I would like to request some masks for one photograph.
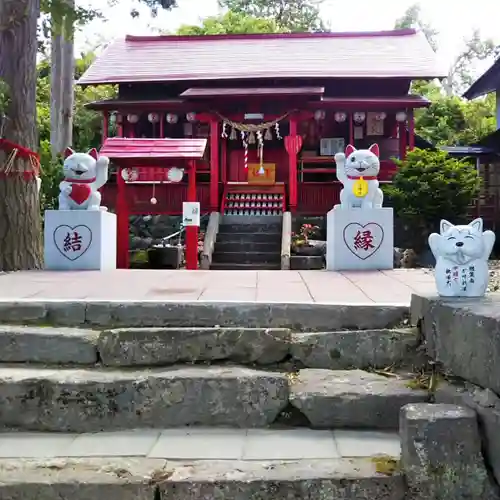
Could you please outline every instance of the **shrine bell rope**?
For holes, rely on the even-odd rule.
[[[287,118],[292,112],[292,110],[272,121],[264,122],[260,124],[248,124],[235,122],[217,113],[219,117],[223,122],[223,127],[221,137],[228,138],[227,129],[228,126],[232,128],[230,139],[235,140],[237,136],[236,131],[240,132],[241,137],[244,149],[244,167],[248,170],[248,150],[249,144],[253,144],[257,141],[257,146],[260,163],[260,174],[264,174],[263,163],[263,158],[264,140],[272,140],[271,129],[274,127],[277,139],[282,139],[279,128],[279,122]]]

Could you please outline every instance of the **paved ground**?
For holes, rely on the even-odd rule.
[[[400,452],[400,441],[397,433],[364,431],[320,431],[307,429],[275,430],[253,429],[249,430],[229,429],[199,429],[143,430],[74,435],[70,434],[14,433],[0,434],[0,458],[110,457],[123,457],[127,456],[187,460],[277,460],[324,459],[364,457],[386,455],[399,458]]]
[[[35,300],[115,300],[119,301],[138,300],[192,301],[281,302],[347,304],[368,304],[375,303],[408,305],[412,293],[435,293],[434,277],[429,270],[417,269],[398,269],[390,271],[331,272],[321,271],[189,271],[122,270],[105,272],[90,271],[84,272],[54,272],[46,271],[0,274],[0,300],[30,299]]]

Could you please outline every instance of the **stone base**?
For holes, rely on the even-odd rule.
[[[323,269],[324,265],[324,260],[323,256],[313,255],[309,256],[305,255],[291,255],[290,258],[290,270],[318,270]]]
[[[394,259],[394,233],[393,212],[392,208],[386,208],[366,210],[358,209],[344,209],[336,207],[327,213],[327,270],[384,270],[393,269]]]
[[[45,268],[49,270],[111,270],[116,269],[116,240],[117,232],[116,215],[105,211],[68,211],[50,210],[45,212],[44,246]]]

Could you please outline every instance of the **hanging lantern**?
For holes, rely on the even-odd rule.
[[[196,113],[192,112],[190,112],[186,114],[186,120],[191,123],[196,121]]]
[[[173,167],[168,170],[167,175],[167,179],[171,182],[173,182],[177,183],[181,181],[182,181],[184,174],[184,169],[176,168],[178,167]]]
[[[364,122],[366,118],[366,113],[364,112],[355,112],[353,116],[353,119],[355,123],[360,124]]]
[[[336,112],[334,116],[335,121],[339,123],[345,122],[347,118],[347,116],[345,112]]]
[[[128,122],[132,124],[136,124],[139,120],[139,119],[138,115],[134,114],[128,114],[127,117]]]
[[[399,111],[401,112],[396,113],[396,121],[400,123],[406,121],[407,117],[407,116],[406,112],[402,111]]]
[[[137,170],[133,168],[123,168],[121,172],[122,179],[126,181],[127,182],[133,182],[138,180],[139,175]]]
[[[319,121],[324,120],[326,116],[326,112],[323,110],[317,110],[316,112],[315,110],[314,117],[316,121]]]
[[[167,123],[172,124],[176,124],[178,121],[178,117],[177,115],[172,113],[168,113],[166,116],[166,119]]]
[[[158,113],[149,113],[148,116],[148,121],[152,123],[157,123],[160,121],[160,117]]]
[[[383,121],[385,120],[387,116],[385,112],[380,112],[375,115],[375,119],[378,121]]]

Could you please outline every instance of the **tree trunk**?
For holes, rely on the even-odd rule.
[[[39,0],[0,0],[0,78],[7,84],[10,98],[6,112],[7,120],[4,132],[4,138],[30,150],[37,150],[36,111],[36,66],[37,44],[37,21],[40,10]],[[42,238],[39,199],[35,177],[26,182],[23,176],[10,175],[0,175],[0,270],[6,271],[36,269],[42,267]],[[30,162],[22,158],[16,157],[11,170],[23,171],[31,169]],[[0,174],[5,168],[7,155],[0,150]]]
[[[68,147],[72,146],[73,118],[74,96],[74,75],[75,71],[74,52],[74,24],[72,16],[66,15],[63,27],[62,57],[63,61],[62,70],[62,93],[61,116],[59,152],[63,152]],[[75,0],[66,0],[68,7],[74,9],[75,5]]]
[[[62,26],[62,19],[54,14],[52,20],[51,53],[51,124],[50,139],[52,156],[53,160],[61,150],[61,119],[62,95],[63,97],[62,86],[63,56],[63,43],[61,34]]]

